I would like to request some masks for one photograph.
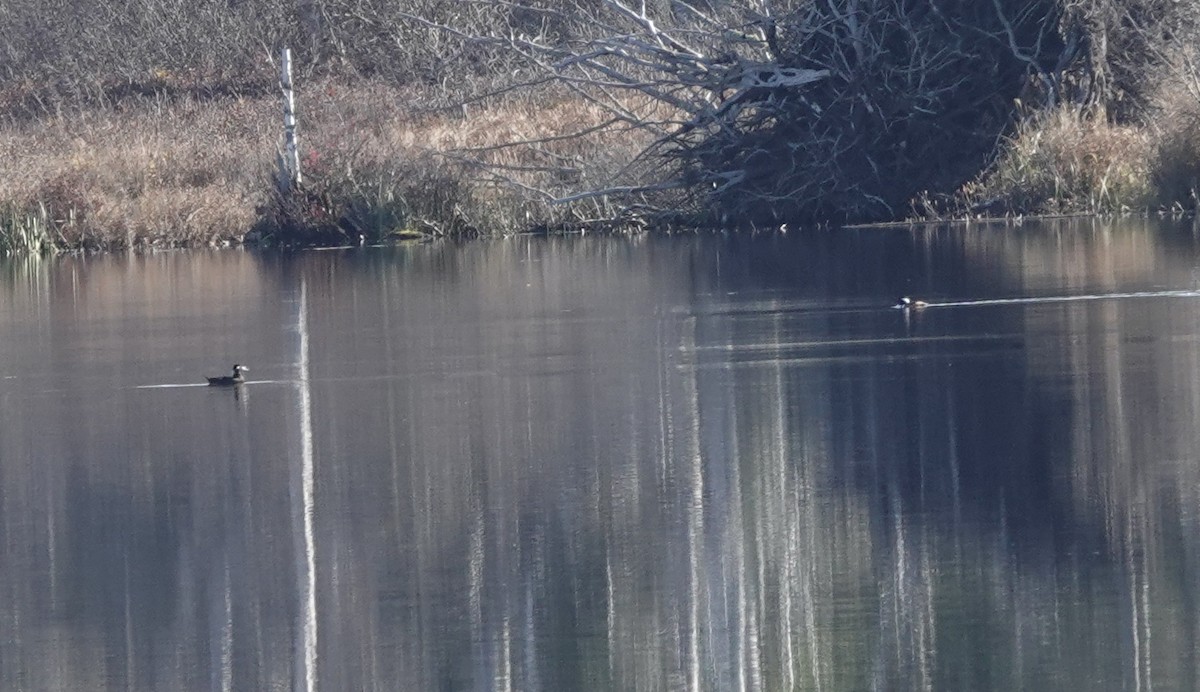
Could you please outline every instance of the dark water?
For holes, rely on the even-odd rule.
[[[774,236],[521,239],[276,256],[233,251],[0,263],[0,690],[834,690],[1195,689],[1200,674],[1200,293],[1200,243],[1190,226],[1082,222],[1066,225]],[[251,367],[241,390],[191,386],[239,361]],[[915,315],[887,308],[903,292],[936,303]]]

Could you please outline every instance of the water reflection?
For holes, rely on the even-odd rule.
[[[1064,225],[748,237],[522,239],[277,256],[228,251],[0,264],[0,590],[0,687],[7,689],[606,689],[639,690],[1193,688],[1197,678],[1200,299],[1172,292],[1197,290],[1197,242],[1189,227],[1079,222]],[[236,360],[251,366],[251,382],[237,391],[184,386]],[[900,293],[961,306],[906,315],[888,308]],[[1018,299],[1102,294],[1106,300],[1013,302]]]

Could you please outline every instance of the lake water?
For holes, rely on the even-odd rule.
[[[237,251],[0,261],[0,690],[834,690],[1195,689],[1200,672],[1200,237],[1188,223],[1086,221],[1042,225],[728,236],[524,238],[276,255]],[[236,389],[200,386],[240,361],[250,382]],[[889,308],[900,293],[934,303],[914,314]]]

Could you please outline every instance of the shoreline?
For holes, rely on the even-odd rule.
[[[606,124],[610,114],[581,98],[550,89],[510,94],[467,106],[449,107],[438,95],[369,80],[351,81],[325,78],[298,85],[300,160],[306,184],[285,200],[275,192],[275,159],[283,131],[278,95],[145,98],[36,119],[12,120],[0,128],[0,255],[239,246],[264,248],[351,246],[409,240],[542,233],[601,232],[625,233],[691,230],[682,225],[649,225],[621,214],[621,200],[576,195],[580,190],[613,188],[613,181],[637,185],[648,181],[631,179],[627,163],[643,153],[651,138],[645,130]],[[1045,169],[1034,162],[1055,159],[1040,149],[1035,158],[1017,138],[997,165],[937,205],[925,205],[926,218],[839,224],[811,223],[802,227],[859,229],[908,227],[926,224],[1019,223],[1036,218],[1131,216],[1185,217],[1194,211],[1186,206],[1153,209],[1147,184],[1128,185],[1130,197],[1099,199],[1079,192],[1046,199],[1032,193],[1050,186],[1043,177],[1018,178],[1012,171]],[[1065,143],[1117,137],[1128,145],[1112,152],[1128,156],[1132,142],[1149,151],[1153,144],[1145,134],[1135,137],[1126,129],[1107,129],[1064,113],[1023,125],[1026,139],[1054,141],[1062,157],[1077,155]],[[1112,168],[1091,146],[1091,163]],[[574,195],[582,199],[569,205],[554,202]],[[1009,208],[1035,211],[994,213]],[[1144,165],[1128,176],[1143,176]]]

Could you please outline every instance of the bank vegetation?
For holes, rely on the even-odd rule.
[[[0,251],[260,242],[265,244],[358,243],[409,237],[546,230],[706,227],[738,228],[1037,213],[1187,213],[1194,209],[1200,184],[1200,8],[1171,0],[565,0],[219,0],[68,3],[20,0],[0,5]],[[303,185],[282,195],[273,182],[279,145],[278,54],[287,45],[296,55]]]

